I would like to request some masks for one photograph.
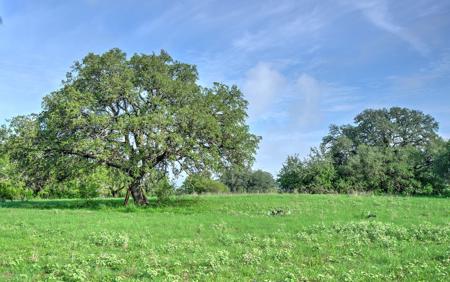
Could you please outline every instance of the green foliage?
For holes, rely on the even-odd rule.
[[[443,141],[437,134],[437,122],[430,116],[418,111],[395,107],[390,109],[372,110],[366,110],[355,117],[355,125],[331,126],[329,134],[325,136],[319,150],[314,150],[311,156],[303,161],[295,156],[289,156],[278,176],[278,181],[282,191],[295,191],[313,193],[338,192],[342,193],[361,192],[415,195],[448,195],[448,182],[449,160],[448,142]]]
[[[73,66],[61,88],[43,98],[43,111],[37,115],[15,118],[9,125],[7,142],[13,159],[25,172],[27,184],[38,192],[50,181],[59,183],[69,178],[76,178],[101,166],[120,171],[130,179],[129,185],[136,204],[148,204],[141,188],[144,181],[152,175],[178,175],[183,172],[190,174],[201,171],[218,172],[229,166],[245,167],[251,165],[260,138],[250,133],[246,120],[247,103],[238,87],[215,83],[210,89],[199,86],[196,66],[175,61],[164,51],[153,55],[136,54],[129,58],[120,49],[113,49],[103,54],[89,54]]]
[[[99,196],[99,185],[96,183],[88,181],[84,181],[80,183],[79,184],[78,189],[80,198],[86,199],[90,199],[95,198]]]
[[[18,198],[19,194],[18,190],[14,187],[11,184],[11,183],[4,181],[0,181],[0,200],[11,200],[11,201]]]
[[[432,186],[434,190],[440,194],[450,196],[450,140],[447,140],[447,142],[442,141],[440,142],[436,142],[436,146],[431,154],[432,161],[431,170],[426,172],[426,176],[424,176]]]
[[[123,196],[125,192],[125,188],[128,187],[129,182],[129,178],[118,170],[114,170],[106,167],[101,166],[84,175],[80,175],[75,178],[70,178],[62,180],[49,179],[44,187],[39,191],[37,195],[42,198],[77,198],[90,199],[98,197],[116,197],[120,195]]]
[[[62,182],[53,182],[45,186],[37,195],[41,198],[77,198],[90,199],[95,198],[100,196],[99,190],[100,188],[99,182],[91,181],[90,176],[86,178],[74,179]]]
[[[263,193],[274,191],[275,191],[276,187],[276,183],[272,175],[268,172],[261,170],[256,170],[256,171],[251,172],[250,177],[246,191],[250,193],[256,193],[254,192]]]
[[[54,154],[47,154],[37,146],[39,129],[38,118],[37,114],[28,116],[18,116],[13,118],[5,130],[3,147],[6,155],[11,161],[14,168],[14,174],[24,182],[27,187],[33,190],[34,194],[38,194],[46,185],[52,185],[56,182],[61,182],[69,178],[73,178],[84,173],[73,159],[60,160],[56,159]]]
[[[230,192],[262,193],[275,191],[277,186],[277,185],[272,175],[268,172],[261,170],[252,171],[247,169],[238,169],[228,169],[223,172],[220,178],[220,181],[230,188]]]
[[[370,109],[364,111],[355,117],[356,126],[351,129],[355,132],[352,137],[353,141],[357,144],[365,144],[370,146],[383,147],[395,147],[412,146],[418,148],[423,148],[429,145],[437,136],[436,132],[438,128],[438,124],[431,115],[426,115],[420,111],[397,107],[393,107],[389,109],[380,109],[376,110]]]
[[[32,198],[32,190],[28,189],[23,186],[17,186],[21,184],[20,183],[14,182],[12,182],[8,180],[0,180],[0,200],[27,200]]]
[[[2,152],[0,147],[0,200],[15,200],[19,199],[24,200],[28,199],[32,197],[32,191],[26,188],[23,182],[21,181],[16,169],[9,159],[7,155]]]
[[[124,196],[129,185],[131,180],[128,176],[121,171],[117,169],[111,168],[104,166],[100,166],[88,175],[88,180],[96,185],[99,196],[108,197],[115,197]]]
[[[248,191],[247,190],[248,184],[250,177],[251,173],[249,169],[243,168],[244,169],[238,168],[231,168],[227,169],[221,174],[220,181],[226,185],[230,190],[230,192],[236,193],[240,193]]]
[[[154,185],[153,186],[151,190],[152,192],[157,198],[160,202],[168,200],[170,196],[174,195],[175,188],[173,184],[171,183],[167,177],[165,177],[159,181]]]
[[[302,177],[304,173],[304,165],[298,155],[288,156],[280,171],[278,175],[277,181],[280,187],[280,190],[284,192],[294,192],[301,188],[303,184]]]
[[[313,150],[309,158],[302,162],[298,156],[289,156],[287,160],[283,165],[277,179],[280,186],[280,191],[290,192],[313,193],[328,193],[333,191],[333,185],[336,173],[331,161],[323,157],[317,150]]]
[[[303,171],[302,180],[302,185],[300,188],[300,192],[319,193],[327,193],[332,191],[336,172],[330,160],[329,160],[324,156],[316,150],[313,150],[311,154],[309,159],[305,163],[305,167]]]
[[[218,181],[212,179],[208,177],[197,174],[187,176],[181,188],[185,193],[190,194],[197,193],[195,194],[210,193],[224,193],[229,192],[228,187],[224,184]]]

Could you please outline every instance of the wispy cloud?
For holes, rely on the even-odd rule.
[[[450,75],[450,50],[447,50],[447,52],[443,53],[439,58],[430,62],[429,65],[421,69],[408,74],[398,75],[393,75],[388,77],[388,80],[391,84],[397,94],[395,95],[405,95],[404,92],[408,95],[426,92],[427,89],[434,83],[442,79],[447,80]]]
[[[428,55],[430,51],[428,46],[416,35],[411,31],[395,22],[390,12],[388,2],[384,0],[354,0],[350,1],[344,1],[344,3],[348,4],[361,11],[368,21],[375,25],[375,26],[392,34],[398,37],[406,42],[410,45],[422,55]]]
[[[249,109],[250,117],[257,119],[269,111],[273,110],[273,106],[284,94],[287,81],[284,76],[268,64],[264,63],[258,63],[255,67],[249,70],[246,75],[245,81],[243,85],[243,90],[249,102]]]
[[[299,5],[298,1],[285,1],[281,6],[270,14],[266,14],[265,17],[254,18],[254,20],[260,23],[259,27],[250,31],[246,31],[238,37],[233,40],[233,46],[244,51],[256,51],[274,47],[289,46],[290,42],[297,42],[304,37],[313,39],[322,28],[333,21],[339,15],[341,11],[332,8],[334,4],[327,1],[320,2],[304,1]]]
[[[318,80],[311,76],[307,74],[301,74],[297,80],[295,86],[296,91],[301,98],[300,106],[300,108],[295,110],[300,114],[297,118],[298,121],[303,124],[315,123],[319,120],[321,116],[320,111],[320,100],[324,90],[323,87]]]
[[[355,87],[343,86],[320,80],[308,73],[302,73],[295,77],[291,78],[270,64],[260,62],[248,71],[242,84],[242,88],[245,95],[249,102],[249,110],[251,121],[255,122],[272,118],[277,128],[281,119],[284,123],[284,127],[294,127],[298,126],[307,127],[311,127],[321,120],[327,112],[332,112],[347,111],[358,106],[360,97],[356,93],[358,89]]]

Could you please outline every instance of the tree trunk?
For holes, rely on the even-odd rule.
[[[144,206],[149,204],[148,200],[145,195],[139,184],[140,184],[140,181],[134,181],[129,188],[129,192],[133,198],[135,204],[140,206]]]
[[[124,206],[127,206],[129,201],[130,193],[130,189],[127,189],[127,190],[124,202]]]

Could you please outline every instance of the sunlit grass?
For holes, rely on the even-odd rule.
[[[443,198],[426,198],[330,195],[275,195],[255,195],[180,197],[159,205],[153,200],[149,208],[123,207],[121,199],[32,201],[0,203],[0,281],[39,281],[43,280],[82,281],[243,281],[354,280],[361,281],[374,280],[449,281],[450,255],[450,200]]]

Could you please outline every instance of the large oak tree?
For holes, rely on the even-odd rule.
[[[118,49],[113,49],[103,54],[88,54],[81,62],[76,62],[63,83],[62,88],[45,97],[43,103],[43,110],[37,117],[38,130],[33,145],[46,158],[56,160],[59,164],[67,162],[77,167],[102,165],[125,173],[131,180],[129,190],[135,202],[140,205],[149,204],[142,188],[142,183],[172,173],[176,175],[182,172],[195,173],[204,171],[217,172],[228,166],[247,166],[252,162],[260,138],[250,133],[246,120],[247,102],[238,88],[217,83],[210,88],[201,87],[198,83],[198,75],[195,66],[175,61],[164,50],[158,55],[135,54],[129,60],[125,53]]]

